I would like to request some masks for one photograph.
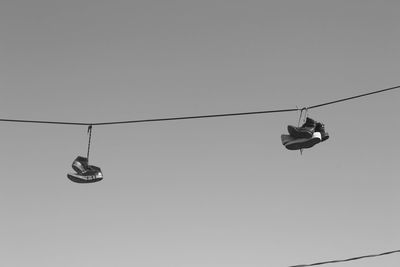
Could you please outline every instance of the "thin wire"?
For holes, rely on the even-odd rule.
[[[337,103],[350,100],[357,98],[364,97],[369,95],[376,94],[392,90],[399,89],[400,87],[400,86],[394,86],[396,87],[392,87],[384,89],[371,92],[358,95],[350,97],[337,100],[316,105],[307,108],[310,109],[316,108],[320,107]]]
[[[92,124],[90,123],[75,122],[51,121],[32,120],[27,120],[9,119],[0,119],[0,121],[5,122],[25,123],[30,123],[47,124],[51,124],[70,125],[80,125],[89,126]]]
[[[90,148],[91,144],[92,130],[92,125],[90,125],[89,127],[88,125],[88,130],[89,138],[88,143],[87,158],[88,164],[89,162]]]
[[[122,124],[137,123],[166,121],[179,120],[200,119],[207,118],[223,117],[234,116],[253,115],[257,114],[278,113],[287,112],[298,111],[297,107],[296,109],[283,109],[279,110],[257,111],[248,112],[234,113],[215,114],[205,115],[191,116],[179,117],[160,118],[152,119],[134,120],[126,121],[107,122],[99,123],[93,123],[93,125],[101,125]]]
[[[88,126],[92,125],[95,126],[104,125],[127,124],[133,123],[156,122],[165,121],[182,120],[197,119],[219,117],[237,116],[248,115],[274,113],[289,112],[296,111],[300,110],[297,108],[295,109],[268,110],[264,111],[253,111],[249,112],[231,113],[218,114],[202,115],[193,116],[175,117],[162,118],[148,119],[137,120],[121,121],[104,122],[94,123],[73,122],[51,121],[26,120],[8,119],[0,119],[0,121],[6,122],[27,123],[51,124],[74,125],[81,125]]]
[[[92,126],[107,125],[126,124],[139,123],[152,122],[171,121],[182,120],[197,119],[210,118],[223,117],[234,116],[253,115],[257,114],[278,113],[298,111],[301,110],[298,108],[294,108],[290,109],[270,110],[258,111],[231,113],[216,114],[202,115],[190,116],[161,118],[147,119],[136,120],[118,121],[92,123],[76,122],[55,121],[33,120],[4,119],[0,119],[0,121],[4,122],[27,123],[52,124],[67,125],[82,125],[87,126],[94,125]],[[354,96],[341,99],[320,104],[308,107],[306,109],[312,109],[320,107],[350,100],[357,98],[363,97],[388,91],[398,89],[400,89],[400,85],[397,86],[375,91]]]
[[[358,260],[366,258],[377,257],[383,256],[396,253],[400,253],[400,250],[393,250],[395,251],[391,251],[378,254],[374,254],[356,257],[351,258],[342,260],[336,260],[320,262],[309,264],[305,264],[290,266],[288,267],[305,267],[321,265],[328,264],[338,263],[352,261]]]

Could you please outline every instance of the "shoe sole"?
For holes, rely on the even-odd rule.
[[[70,180],[76,183],[92,183],[100,181],[104,178],[103,177],[93,176],[83,176],[78,174],[68,173],[67,176]]]
[[[321,142],[321,135],[319,132],[315,132],[312,138],[298,138],[294,139],[292,136],[284,137],[284,135],[281,136],[282,142],[288,150],[294,150],[305,149],[310,148],[317,144]],[[289,138],[293,139],[289,142]],[[285,142],[284,144],[284,140],[288,142]]]
[[[322,139],[321,142],[326,141],[328,138],[329,140],[329,135],[326,131],[324,134],[321,134]]]

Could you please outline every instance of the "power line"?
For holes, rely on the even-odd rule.
[[[278,113],[298,111],[302,109],[296,108],[290,109],[266,110],[258,111],[242,112],[234,113],[230,113],[214,114],[204,115],[186,116],[174,117],[158,118],[148,119],[132,120],[120,121],[102,122],[94,123],[76,122],[56,121],[34,120],[10,119],[0,119],[0,121],[4,122],[25,123],[49,124],[70,125],[98,126],[103,125],[129,124],[136,123],[154,122],[184,120],[197,119],[224,117],[236,116],[251,115],[273,113]],[[400,85],[398,86],[392,87],[371,92],[358,95],[337,100],[315,105],[305,108],[308,109],[312,109],[320,107],[350,100],[384,92],[397,89],[400,89]]]
[[[180,117],[173,117],[165,118],[147,119],[139,120],[123,121],[111,122],[95,123],[92,125],[101,125],[122,124],[136,123],[151,122],[156,122],[165,121],[180,120],[199,119],[208,118],[223,117],[234,116],[253,115],[257,114],[278,113],[297,111],[300,109],[296,108],[294,109],[285,109],[277,110],[255,111],[248,112],[232,113],[216,114],[204,115],[190,116]]]
[[[47,124],[51,124],[70,125],[80,125],[89,126],[92,124],[88,123],[74,122],[56,121],[50,121],[32,120],[28,120],[10,119],[0,119],[0,121],[5,122],[24,123],[28,123]]]
[[[297,108],[293,109],[270,110],[260,111],[255,111],[235,113],[212,114],[208,115],[185,116],[181,117],[156,118],[152,119],[131,120],[123,121],[101,122],[95,123],[73,122],[57,121],[30,120],[8,119],[0,119],[0,121],[6,122],[25,123],[50,124],[73,125],[95,126],[102,125],[128,124],[134,123],[153,122],[180,120],[199,119],[206,118],[223,117],[234,116],[253,115],[257,114],[276,113],[289,112],[293,111],[297,111],[300,109]]]
[[[337,100],[325,103],[312,106],[308,107],[308,109],[311,109],[320,107],[346,101],[351,100],[357,98],[368,96],[374,94],[376,94],[392,90],[399,89],[400,87],[400,86],[394,86],[396,87],[392,87],[375,91],[358,95],[350,97]]]
[[[290,266],[288,267],[305,267],[321,265],[328,264],[338,263],[352,261],[358,260],[366,258],[377,257],[383,256],[396,253],[400,253],[400,250],[393,250],[395,251],[391,251],[378,254],[374,254],[356,257],[351,258],[342,260],[336,260],[320,262],[309,264],[305,264]]]

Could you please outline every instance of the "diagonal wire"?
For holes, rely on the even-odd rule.
[[[24,123],[29,123],[46,124],[50,124],[69,125],[79,125],[90,126],[91,124],[92,123],[74,122],[56,121],[51,121],[35,120],[31,120],[13,119],[0,119],[0,121],[5,122]]]
[[[396,253],[400,253],[400,250],[393,250],[395,251],[391,251],[378,254],[374,254],[362,256],[355,257],[342,260],[335,260],[320,262],[309,264],[303,264],[291,266],[288,267],[305,267],[321,265],[337,263],[353,261],[362,259],[366,258],[377,257],[383,256]]]
[[[171,121],[182,120],[199,119],[210,118],[223,117],[236,116],[251,115],[273,113],[278,113],[298,111],[302,109],[296,108],[290,109],[266,110],[259,111],[241,112],[236,113],[232,113],[212,114],[206,115],[184,116],[176,117],[156,118],[150,119],[130,120],[122,121],[100,122],[96,123],[90,122],[91,123],[79,122],[53,121],[35,120],[9,119],[4,119],[0,118],[0,122],[30,123],[48,124],[71,125],[81,125],[88,126],[92,125],[94,126],[105,125],[128,124],[139,123],[152,122]],[[312,109],[320,107],[350,100],[367,96],[384,92],[397,89],[400,89],[400,85],[398,86],[392,87],[371,92],[332,101],[307,107],[307,109]]]
[[[399,89],[400,87],[400,86],[394,86],[396,87],[392,87],[375,91],[358,95],[341,99],[324,103],[323,104],[319,104],[312,106],[308,107],[308,109],[311,109],[320,107],[333,104],[358,98],[380,93],[392,90]]]
[[[136,123],[153,122],[167,121],[180,120],[199,119],[208,118],[223,117],[234,116],[253,115],[257,114],[278,113],[297,111],[299,110],[298,108],[295,108],[291,109],[272,110],[260,111],[253,111],[249,112],[231,113],[217,114],[203,115],[191,116],[179,117],[159,118],[151,119],[135,120],[125,121],[107,122],[99,123],[95,123],[92,125],[101,125],[122,124]]]
[[[251,115],[260,114],[275,113],[290,112],[299,110],[297,107],[292,109],[269,110],[259,111],[255,111],[235,113],[212,114],[206,115],[187,116],[179,117],[156,118],[152,119],[131,120],[123,121],[102,122],[96,123],[72,122],[54,121],[32,120],[7,119],[0,119],[0,121],[6,122],[25,123],[53,124],[70,125],[78,125],[91,126],[89,125],[95,126],[104,125],[127,124],[136,123],[155,122],[181,120],[198,119],[220,117],[236,116]]]

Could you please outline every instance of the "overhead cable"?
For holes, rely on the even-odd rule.
[[[231,113],[214,114],[204,115],[186,116],[161,118],[145,119],[134,120],[118,121],[90,123],[80,122],[51,121],[39,120],[6,119],[0,118],[0,121],[4,122],[25,123],[52,124],[91,126],[107,125],[126,124],[140,123],[151,122],[172,121],[181,120],[202,119],[206,118],[227,117],[236,116],[251,115],[273,113],[278,113],[298,111],[302,109],[298,108],[292,108],[290,109],[267,110]],[[371,92],[358,95],[337,100],[315,105],[304,108],[303,109],[312,109],[320,107],[350,100],[384,92],[397,89],[400,89],[400,85],[398,86],[392,87]]]
[[[165,121],[180,120],[199,119],[208,118],[223,117],[234,116],[253,115],[257,114],[278,113],[297,111],[299,110],[298,108],[295,108],[291,109],[274,110],[256,111],[247,112],[233,113],[215,114],[205,115],[189,116],[181,117],[173,117],[165,118],[145,119],[141,120],[121,121],[113,122],[95,123],[92,125],[101,125],[122,124],[136,123],[151,122],[156,122]]]
[[[394,86],[396,87],[392,87],[384,89],[371,92],[358,95],[341,99],[333,101],[320,104],[308,107],[308,109],[311,109],[320,107],[346,101],[350,100],[367,96],[374,94],[376,94],[392,90],[399,89],[400,87],[400,86]]]
[[[358,260],[366,258],[377,257],[383,256],[396,253],[400,253],[400,250],[393,250],[395,251],[391,251],[378,254],[374,254],[356,257],[351,258],[342,260],[335,260],[320,262],[309,264],[303,264],[291,266],[288,267],[305,267],[321,265],[337,263],[352,261]]]
[[[5,122],[24,123],[29,123],[46,124],[50,124],[69,125],[80,125],[89,126],[94,124],[88,123],[78,122],[74,122],[56,121],[49,121],[35,120],[31,120],[13,119],[0,119],[0,121]]]

